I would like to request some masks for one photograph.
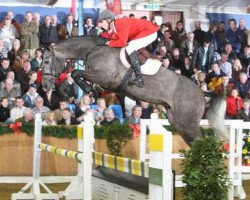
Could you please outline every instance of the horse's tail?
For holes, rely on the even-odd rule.
[[[226,106],[226,102],[224,98],[220,96],[212,96],[210,102],[210,107],[207,113],[207,117],[210,125],[213,129],[216,136],[221,140],[228,140],[229,138],[229,130],[226,128],[224,118],[225,118]]]

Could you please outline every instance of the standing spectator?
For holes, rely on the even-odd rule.
[[[5,80],[9,78],[11,78],[13,81],[13,88],[16,88],[17,91],[21,91],[21,87],[19,82],[15,80],[15,73],[13,71],[9,71],[6,76],[6,79],[0,83],[0,89],[2,90],[4,88],[5,84]]]
[[[2,123],[6,123],[6,122],[10,117],[10,110],[8,106],[9,102],[8,103],[8,99],[7,97],[3,97],[1,98],[0,111],[0,122]]]
[[[84,31],[84,35],[98,36],[97,35],[97,30],[95,26],[93,24],[93,19],[91,17],[87,17],[85,20]]]
[[[13,122],[19,118],[23,117],[23,113],[25,108],[27,108],[24,105],[24,101],[22,97],[21,96],[17,96],[15,99],[15,107],[13,107],[10,111],[10,117],[12,122]]]
[[[27,91],[23,96],[24,104],[26,107],[30,107],[31,108],[35,107],[35,99],[40,95],[37,92],[37,88],[35,84],[31,84],[29,87],[28,93]]]
[[[4,48],[4,41],[0,39],[0,60],[5,59],[3,58],[8,58],[8,50],[5,46]]]
[[[63,108],[62,115],[62,120],[61,120],[57,123],[60,125],[76,125],[78,124],[77,120],[73,117],[72,116],[71,110],[69,108],[65,108],[64,110]]]
[[[126,123],[131,124],[140,124],[140,122],[142,114],[142,107],[138,105],[137,105],[133,107],[132,110],[132,115],[130,116],[126,119]]]
[[[41,96],[37,96],[34,101],[35,107],[33,109],[33,116],[35,116],[35,114],[40,113],[43,120],[45,118],[45,114],[51,110],[47,107],[45,106],[44,105],[44,101],[42,97]]]
[[[30,57],[33,57],[34,53],[37,48],[39,48],[39,37],[38,39],[39,25],[37,24],[38,23],[33,21],[33,17],[32,12],[28,11],[27,11],[25,16],[25,20],[21,25],[21,35],[20,39],[21,43],[21,48],[24,49],[28,50],[29,52]]]
[[[245,20],[244,18],[240,18],[239,21],[239,25],[238,29],[241,33],[241,34],[243,37],[241,44],[241,48],[243,49],[247,44],[248,30],[245,25]]]
[[[22,122],[23,125],[28,124],[32,124],[34,123],[33,112],[31,108],[25,108],[23,113],[23,117],[17,119],[15,122]]]
[[[241,44],[243,41],[243,37],[242,32],[238,29],[236,27],[236,20],[232,18],[232,19],[229,20],[229,26],[231,26],[227,29],[226,33],[227,39],[232,46],[235,53],[239,53],[241,49]]]
[[[10,62],[11,61],[7,58],[5,58],[1,60],[0,67],[0,81],[4,80],[6,77],[8,72],[11,71]]]
[[[10,51],[12,47],[13,42],[15,38],[19,38],[19,34],[14,25],[11,24],[11,19],[6,17],[4,20],[4,24],[2,28],[0,28],[0,37],[4,42],[4,47]]]
[[[227,41],[226,34],[225,26],[225,22],[224,21],[220,21],[222,22],[219,22],[217,31],[216,33],[218,37],[218,50],[219,54],[223,49],[224,51],[224,47]]]
[[[178,21],[176,24],[176,28],[175,29],[172,33],[172,38],[175,43],[176,47],[179,48],[181,44],[182,41],[186,39],[186,30],[184,28],[183,23],[182,21]]]
[[[249,89],[250,89],[250,83],[247,77],[247,74],[243,72],[241,72],[239,76],[239,82],[238,80],[235,84],[235,86],[238,90],[241,97],[241,98],[245,99],[247,97]]]
[[[240,61],[238,58],[236,58],[233,63],[232,66],[232,73],[233,81],[236,82],[234,81],[239,81],[239,76],[242,71],[243,73],[243,69]],[[249,79],[250,76],[248,75],[250,75],[247,69],[247,75]]]
[[[8,57],[10,60],[10,64],[13,65],[15,59],[16,60],[20,59],[20,52],[21,54],[20,47],[20,40],[16,39],[15,38],[12,45],[12,49],[8,52]]]
[[[104,119],[104,120],[100,122],[100,125],[111,125],[116,123],[120,123],[119,119],[117,117],[116,119],[113,111],[111,108],[107,108],[103,111]]]
[[[95,112],[95,119],[97,123],[97,125],[100,125],[100,122],[104,120],[104,113],[103,115],[104,110],[108,107],[106,107],[106,103],[104,98],[98,98],[97,101],[97,108]]]
[[[250,121],[250,103],[249,99],[245,99],[244,101],[243,99],[243,105],[241,109],[242,110],[237,111],[237,113],[236,118],[238,119],[242,119],[244,121]]]
[[[62,83],[58,86],[58,92],[57,92],[59,97],[62,99],[66,99],[68,100],[72,97],[77,98],[78,91],[78,87],[76,83],[74,81],[71,76],[71,72],[68,72],[67,75],[67,79]]]
[[[62,39],[67,39],[71,37],[79,35],[78,34],[78,29],[74,21],[74,19],[73,15],[69,14],[66,19],[66,24],[64,25],[60,25],[60,27],[58,29],[58,35],[59,39],[64,40]]]
[[[220,69],[230,78],[228,79],[232,79],[232,65],[229,61],[228,63],[228,55],[227,53],[223,51],[221,54],[221,59],[219,63],[220,65]]]
[[[11,24],[14,26],[17,31],[19,36],[20,36],[20,26],[16,20],[14,19],[14,15],[12,11],[8,11],[5,17],[5,18],[9,18],[11,20]],[[0,25],[0,27],[3,27],[4,23],[4,20]]]
[[[37,49],[36,49],[35,53],[35,57],[31,60],[31,69],[32,71],[36,71],[37,73],[38,69],[40,69],[43,61],[42,54],[43,56],[43,52],[41,48]]]
[[[242,65],[245,69],[249,66],[250,66],[250,45],[246,45],[244,48],[243,53],[240,53],[239,56],[240,61]]]
[[[204,37],[205,39],[206,32],[201,29],[201,21],[196,21],[194,22],[195,30],[193,31],[194,35],[194,39],[202,46],[204,42]]]
[[[187,34],[187,38],[181,42],[180,49],[181,56],[184,58],[185,57],[189,57],[191,60],[194,51],[197,46],[198,48],[199,44],[195,39],[194,41],[194,33],[191,32]]]
[[[51,110],[57,110],[55,109],[59,108],[59,101],[58,96],[54,90],[45,90],[43,87],[41,94],[42,98],[43,96],[44,101],[44,105],[48,107]]]
[[[172,57],[171,62],[172,66],[175,68],[175,72],[177,68],[178,70],[183,67],[184,64],[182,59],[180,55],[180,52],[178,48],[174,48],[172,52]]]
[[[47,15],[46,15],[44,20],[44,24],[39,28],[40,44],[42,47],[46,47],[51,46],[57,43],[58,43],[58,38],[57,31],[56,27],[52,26],[51,23],[51,17]]]
[[[237,54],[237,53],[233,51],[233,47],[232,47],[231,43],[226,43],[224,49],[225,51],[228,55],[228,61],[232,63],[233,63],[233,59],[234,61],[237,57],[238,59]]]
[[[209,28],[209,29],[206,33],[206,37],[208,37],[211,43],[211,44],[216,52],[219,52],[220,51],[219,46],[219,39],[217,33],[217,31],[218,27],[216,23],[212,22],[211,21]]]
[[[236,118],[237,112],[241,110],[243,103],[242,98],[238,95],[238,91],[237,89],[233,89],[230,96],[226,99],[227,108],[226,110],[226,114],[227,118],[231,119],[235,119]]]
[[[203,39],[203,45],[196,48],[195,49],[192,58],[192,63],[191,65],[194,72],[197,70],[200,70],[206,73],[211,69],[211,65],[213,61],[214,55],[214,50],[212,46],[211,48],[210,41],[207,37],[206,39]]]
[[[163,56],[162,65],[163,67],[172,71],[175,71],[175,67],[172,66],[170,61],[170,57],[169,56],[165,56],[164,58]]]

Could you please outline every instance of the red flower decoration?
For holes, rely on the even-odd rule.
[[[11,126],[9,126],[15,133],[20,134],[20,129],[22,126],[22,122],[17,122],[15,123],[9,125]]]
[[[139,136],[140,135],[140,131],[141,129],[140,124],[130,124],[129,127],[131,128],[132,132],[132,134],[134,138]]]

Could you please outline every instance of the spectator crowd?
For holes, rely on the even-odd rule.
[[[55,90],[46,91],[42,86],[42,79],[41,66],[43,62],[43,49],[74,36],[78,35],[78,28],[73,16],[68,14],[64,24],[58,24],[56,15],[50,16],[46,15],[42,21],[39,13],[26,12],[24,22],[19,24],[15,21],[13,12],[9,11],[0,25],[0,96],[1,100],[0,111],[0,122],[8,124],[20,121],[24,123],[33,123],[35,114],[40,112],[44,125],[75,125],[81,123],[86,115],[93,115],[98,125],[108,125],[116,122],[140,124],[140,119],[150,118],[151,113],[157,113],[160,118],[167,118],[167,111],[162,105],[152,105],[148,102],[131,100],[130,98],[110,92],[104,91],[99,92],[95,99],[92,95],[84,94],[78,101],[78,87],[71,77],[71,68],[65,73],[65,77],[58,80]],[[238,21],[231,19],[227,22],[222,21],[218,23],[211,22],[208,31],[202,30],[200,21],[195,21],[195,29],[191,32],[186,32],[182,21],[178,21],[175,26],[168,22],[161,24],[159,38],[146,49],[162,61],[163,67],[187,77],[201,88],[208,97],[213,93],[224,97],[227,103],[226,119],[242,119],[250,122],[250,32],[245,25],[245,18]],[[98,36],[100,30],[95,26],[92,17],[87,17],[84,21],[84,35]],[[225,29],[225,22],[229,25],[229,29]],[[131,13],[130,17],[135,17]],[[143,20],[147,20],[144,16]]]

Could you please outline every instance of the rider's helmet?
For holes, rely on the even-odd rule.
[[[107,10],[103,10],[105,11],[101,12],[98,18],[97,22],[99,22],[103,20],[111,19],[112,21],[116,19],[116,18],[115,14],[111,11]]]

